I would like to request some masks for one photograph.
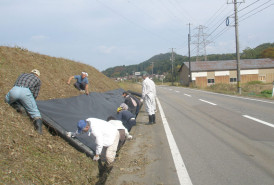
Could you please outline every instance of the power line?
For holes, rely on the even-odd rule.
[[[249,5],[245,7],[240,10],[237,11],[240,12],[245,9],[260,1],[261,0],[258,0],[256,1],[251,4],[249,4]]]
[[[186,14],[189,18],[189,19],[191,23],[194,19],[188,12],[181,4],[182,3],[177,2],[180,0],[175,0],[178,5],[179,7],[180,5],[180,7],[183,11],[183,13],[187,13]]]
[[[240,17],[241,18],[250,13],[254,11],[263,6],[273,0],[270,0],[268,1],[253,9]]]
[[[212,18],[215,18],[219,16],[216,15],[222,8],[226,6],[227,8],[226,4],[227,3],[224,4],[211,16],[205,24],[205,25],[210,26],[208,25],[212,24],[210,23],[214,21],[211,21]],[[210,20],[211,22],[209,23],[208,23]],[[215,15],[217,16],[215,17],[214,17]],[[221,11],[221,13],[222,13],[222,12]],[[218,15],[219,15],[219,14],[218,13]]]
[[[238,11],[236,12],[239,12],[243,10],[256,3],[261,0],[258,0],[249,5]],[[221,25],[222,24],[222,20],[223,21],[226,19],[224,18],[230,17],[234,15],[234,13],[233,13],[229,15],[224,17],[221,19],[220,19],[219,23],[221,20]],[[214,27],[216,24],[218,23],[214,24]],[[220,25],[218,26],[216,27],[218,28]],[[214,32],[216,29],[213,31]],[[270,1],[271,1],[272,0],[270,0]],[[211,34],[210,33],[210,35],[211,35]]]
[[[179,15],[183,15],[184,16],[187,20],[188,21],[190,21],[188,17],[185,17],[185,15],[181,13],[183,12],[178,8],[179,7],[173,4],[175,3],[171,0],[168,0],[169,4],[170,2],[171,7],[179,13]],[[186,21],[186,20],[183,20],[185,21]],[[172,4],[173,5],[171,5],[171,4]]]
[[[121,14],[121,13],[118,12],[114,9],[109,6],[105,3],[99,0],[96,1],[98,2],[105,7],[111,11],[115,14],[119,16],[130,23],[140,28],[141,29],[142,29],[147,32],[148,32],[153,35],[159,37],[159,38],[168,42],[170,42],[170,40],[166,38],[163,37],[157,33],[151,31],[145,28],[145,27],[135,23],[135,22]],[[182,44],[177,43],[180,45]],[[174,40],[173,42],[175,42]]]
[[[256,14],[272,6],[273,5],[274,5],[274,3],[272,4],[270,4],[270,5],[258,11],[253,14],[252,14],[249,16],[239,21],[240,22],[241,22]]]
[[[219,18],[219,21],[215,23],[212,27],[213,28],[218,24],[220,24],[216,27],[218,28],[223,22],[226,18],[231,16],[234,14],[229,14],[231,15],[227,15],[223,16],[220,20]],[[213,33],[215,31],[214,29]],[[216,28],[215,27],[215,29],[216,29]],[[209,30],[210,30],[210,29],[209,28]]]
[[[215,41],[215,40],[225,33],[225,32],[229,30],[229,28],[232,28],[230,27],[226,27],[222,30],[217,34],[216,33],[216,37],[215,35],[211,40],[211,42]]]
[[[253,5],[261,0],[258,0],[254,2],[249,5],[238,11],[236,12],[239,12],[251,6],[252,5]],[[207,36],[209,37],[221,26],[223,22],[222,22]],[[213,40],[214,38],[214,41],[216,37],[219,37],[219,33],[220,33],[224,30],[227,30],[224,28],[223,30],[216,35],[218,36],[214,36]],[[263,4],[263,5],[266,4],[272,0],[269,0],[269,1]],[[249,12],[247,14],[253,11],[254,11],[254,9]],[[256,8],[256,9],[262,6],[261,4],[260,6]],[[233,15],[232,13],[231,15],[227,16],[229,17]],[[258,13],[257,11],[256,13]],[[224,21],[223,19],[222,21]]]
[[[163,1],[162,0],[158,0],[158,3],[162,5],[163,8],[164,6],[163,10],[164,9],[168,12],[170,12],[168,13],[174,17],[174,18],[179,19],[183,22],[186,21],[182,19],[178,16],[173,13],[175,12],[171,10],[169,6],[165,5],[167,6],[163,5]]]
[[[155,19],[152,14],[147,13],[147,11],[146,11],[142,8],[138,6],[134,3],[132,1],[128,1],[129,4],[133,6],[133,7],[138,9],[138,10],[142,11],[145,16],[146,14],[146,16],[151,18],[153,21]],[[174,32],[172,30],[168,30],[169,33],[170,31],[170,34],[174,35]],[[181,40],[181,37],[177,37],[176,35],[176,38],[180,38]]]

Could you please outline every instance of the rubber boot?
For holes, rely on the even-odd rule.
[[[40,118],[36,119],[34,121],[34,129],[40,134],[42,134],[42,119]]]
[[[152,120],[153,124],[157,123],[155,121],[155,114],[152,115]]]
[[[149,122],[147,123],[148,125],[153,124],[153,120],[152,115],[149,115]]]

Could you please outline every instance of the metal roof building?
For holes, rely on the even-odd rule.
[[[191,62],[191,72],[192,80],[197,86],[201,86],[203,87],[217,83],[235,83],[237,79],[237,67],[236,60],[226,60],[224,61],[205,61]],[[274,82],[274,59],[248,59],[240,60],[240,66],[241,82],[244,83],[251,81],[262,81],[266,83]],[[180,75],[180,83],[183,85],[189,85],[189,62],[184,62],[181,66],[179,70]]]

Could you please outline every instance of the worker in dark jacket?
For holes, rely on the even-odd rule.
[[[139,111],[141,107],[141,102],[136,96],[132,95],[130,96],[136,101],[137,105],[136,108],[135,117],[136,119],[139,113]]]
[[[127,93],[128,92],[123,92],[122,96],[125,98],[124,104],[125,103],[128,107],[128,112],[129,110],[132,114],[136,115],[136,113],[137,105],[138,105],[136,101],[133,97],[133,96]]]
[[[13,88],[8,92],[5,98],[5,102],[16,108],[18,112],[22,112],[26,110],[30,116],[34,121],[34,126],[36,131],[37,130],[41,135],[42,133],[42,122],[41,115],[39,111],[37,106],[36,101],[35,101],[39,93],[41,85],[41,82],[39,78],[40,74],[40,73],[37,69],[33,69],[30,73],[25,73],[20,75],[17,79],[15,83]]]
[[[133,115],[130,111],[126,110],[128,109],[128,106],[124,103],[122,103],[117,109],[117,119],[122,121],[123,125],[126,127],[129,132],[130,132],[130,131],[132,127],[132,126],[136,125],[135,115]]]

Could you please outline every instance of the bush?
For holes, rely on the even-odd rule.
[[[260,92],[262,93],[260,94],[268,94],[272,95],[272,90],[264,90]]]
[[[246,83],[249,85],[262,84],[264,82],[260,81],[253,81]]]

